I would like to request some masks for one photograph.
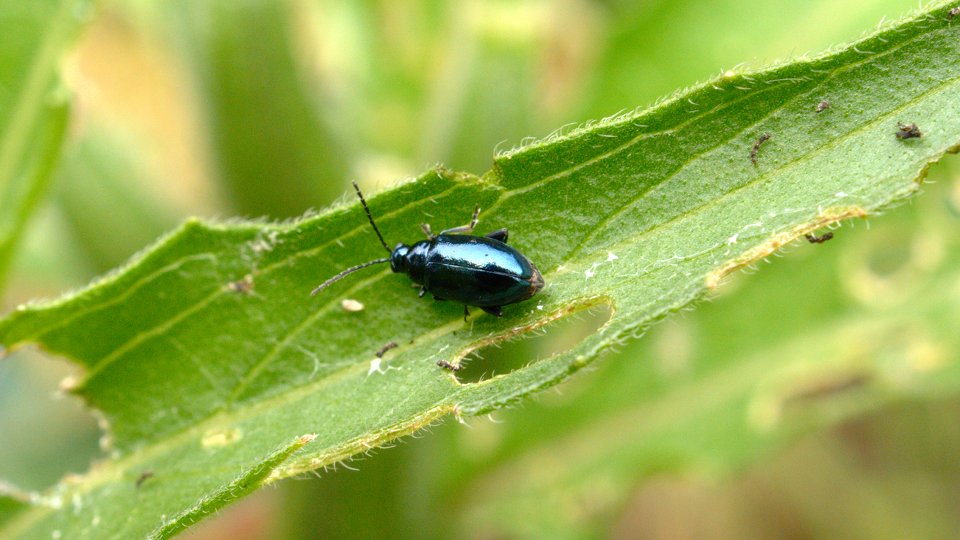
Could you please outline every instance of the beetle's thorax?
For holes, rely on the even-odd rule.
[[[423,285],[423,279],[427,256],[431,248],[432,242],[428,240],[424,240],[416,243],[411,246],[403,244],[398,244],[393,251],[390,258],[390,263],[392,271],[396,273],[407,273],[413,282]]]

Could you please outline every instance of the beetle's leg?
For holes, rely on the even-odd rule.
[[[502,307],[498,306],[488,306],[486,307],[481,307],[482,310],[497,317],[502,317]]]
[[[469,310],[467,305],[464,305],[464,322],[467,322],[469,315],[470,315]]]
[[[420,226],[422,230],[427,237],[428,240],[433,240],[435,237],[432,233],[431,229],[429,224],[425,223],[421,223]]]
[[[507,243],[508,239],[508,230],[505,228],[503,228],[492,232],[486,235],[486,237],[505,243]]]
[[[477,224],[481,206],[477,205],[472,215],[471,222],[467,225],[444,230],[439,234],[468,234],[472,232]]]

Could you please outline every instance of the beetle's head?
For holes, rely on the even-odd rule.
[[[410,250],[409,246],[399,242],[392,252],[390,258],[390,262],[391,270],[395,273],[403,273],[407,272],[407,261],[406,256]]]

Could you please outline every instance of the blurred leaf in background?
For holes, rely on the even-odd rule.
[[[864,29],[915,6],[907,1],[682,1],[349,2],[240,0],[236,2],[105,2],[95,15],[83,2],[15,2],[0,9],[4,38],[0,61],[0,123],[9,146],[0,147],[0,265],[6,264],[32,210],[35,215],[14,259],[5,305],[71,288],[114,266],[187,215],[292,217],[334,200],[352,178],[381,185],[437,163],[478,173],[489,168],[493,147],[506,148],[564,125],[643,104],[747,60],[754,66],[853,39]],[[220,538],[258,501],[257,524],[244,523],[245,537],[351,536],[635,536],[761,536],[950,537],[958,533],[955,417],[960,404],[932,388],[916,389],[917,403],[897,403],[861,419],[856,414],[879,404],[858,399],[858,388],[892,380],[862,375],[857,355],[885,355],[894,374],[903,362],[933,362],[957,355],[955,313],[941,304],[955,298],[960,197],[955,168],[939,167],[932,192],[862,227],[844,227],[830,244],[800,248],[725,287],[714,301],[660,325],[601,366],[520,409],[496,414],[502,425],[473,419],[472,431],[454,423],[358,462],[359,472],[340,470],[264,492],[197,531]],[[76,402],[48,399],[66,368],[25,351],[0,364],[0,434],[0,476],[27,488],[43,488],[67,471],[81,472],[96,455],[94,430]],[[853,416],[837,429],[808,437],[779,458],[745,441],[753,434],[723,419],[775,422],[778,414],[791,414],[791,399],[816,403],[805,422],[812,431]],[[768,388],[744,388],[722,367],[746,356],[752,369],[763,370],[768,357],[779,358]],[[56,77],[62,49],[82,23],[88,26],[61,71],[75,97],[70,136],[61,152],[68,101]],[[828,380],[804,379],[805,365],[839,358],[836,376]],[[662,396],[657,381],[681,379],[691,394]],[[874,337],[876,350],[850,351],[844,345],[861,333]],[[688,461],[681,457],[697,447],[716,448],[714,462]],[[51,177],[55,179],[54,196],[38,208]],[[702,433],[701,439],[672,437],[672,431]],[[488,353],[491,367],[510,364]],[[534,357],[529,345],[511,354]],[[707,401],[719,387],[726,400]],[[740,480],[726,476],[753,466]],[[32,93],[13,81],[31,81]]]
[[[0,24],[5,28],[3,49],[0,53],[0,284],[6,275],[11,259],[28,219],[44,196],[63,141],[69,107],[68,95],[61,85],[58,68],[63,49],[68,46],[88,8],[86,3],[48,0],[34,3],[19,3],[5,6],[0,13]]]
[[[62,83],[60,69],[64,50],[72,44],[81,26],[93,15],[88,2],[41,0],[36,2],[12,2],[0,6],[0,24],[3,45],[0,49],[0,287],[8,282],[8,273],[18,251],[30,250],[34,242],[24,245],[24,235],[29,240],[37,235],[27,228],[48,192],[66,135],[71,96]],[[4,441],[0,448],[0,459],[4,464],[3,477],[28,488],[48,487],[68,469],[84,470],[94,450],[92,422],[76,405],[49,400],[55,386],[54,379],[65,370],[35,363],[37,355],[24,352],[33,362],[0,362],[0,432]],[[13,280],[22,295],[31,295],[42,289],[37,280],[22,280],[15,269]],[[47,249],[64,246],[55,238],[45,244]],[[78,433],[72,428],[79,423],[89,428]],[[44,430],[31,429],[40,424],[46,425]]]
[[[301,215],[303,208],[334,197],[347,176],[350,154],[334,132],[327,109],[311,97],[316,93],[296,56],[295,26],[298,22],[291,2],[272,2],[217,0],[210,2],[173,2],[167,6],[172,15],[181,17],[177,23],[194,80],[218,173],[218,180],[233,209],[241,215],[284,218]],[[350,124],[338,126],[344,136],[351,131]]]

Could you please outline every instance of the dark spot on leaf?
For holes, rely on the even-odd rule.
[[[135,487],[139,489],[142,485],[145,482],[149,479],[155,476],[155,472],[147,470],[141,473],[137,479],[135,483]]]
[[[757,140],[754,144],[751,151],[750,156],[751,161],[755,167],[757,164],[757,156],[759,152],[761,146],[768,140],[773,136],[769,133],[763,133]]]
[[[827,232],[820,236],[812,234],[806,234],[805,237],[808,242],[812,243],[821,244],[832,239],[834,235],[833,232]]]
[[[455,372],[460,371],[464,367],[458,364],[456,365],[442,359],[437,361],[437,365],[442,368]]]
[[[385,353],[390,350],[399,346],[396,342],[390,341],[378,350],[375,354],[378,358],[382,358]]]
[[[247,274],[241,279],[230,283],[226,286],[230,290],[242,294],[251,294],[254,288],[253,276],[251,274]]]
[[[922,137],[922,133],[915,123],[906,124],[898,123],[898,130],[895,134],[897,138],[903,140]]]

